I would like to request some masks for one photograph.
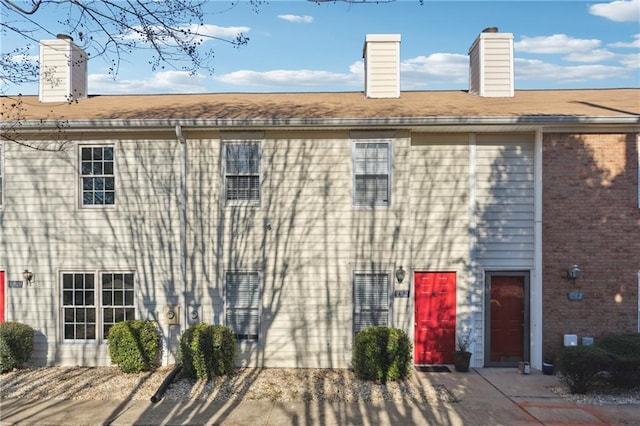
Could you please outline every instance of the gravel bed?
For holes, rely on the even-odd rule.
[[[615,405],[640,404],[640,386],[633,389],[619,389],[606,386],[598,386],[591,392],[584,394],[571,394],[567,386],[556,386],[548,388],[555,394],[575,404],[588,405]]]
[[[178,375],[165,394],[163,399],[176,401],[193,400],[228,400],[309,401],[377,402],[384,401],[432,402],[456,402],[454,398],[443,385],[420,387],[411,380],[390,383],[386,385],[358,380],[351,371],[346,369],[268,369],[238,368],[233,375],[206,380],[192,380]],[[0,398],[103,400],[150,399],[172,368],[164,367],[150,373],[123,374],[117,367],[41,367],[16,370],[0,375]]]

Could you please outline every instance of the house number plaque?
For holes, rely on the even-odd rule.
[[[396,297],[403,297],[408,298],[409,296],[409,290],[395,290],[394,295]]]
[[[573,301],[580,301],[584,299],[584,293],[580,291],[573,291],[568,293],[567,292],[567,296],[568,300]]]

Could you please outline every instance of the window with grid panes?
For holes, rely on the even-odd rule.
[[[388,206],[390,202],[390,150],[391,144],[388,142],[356,142],[354,145],[353,162],[354,178],[354,205],[359,206]]]
[[[226,279],[225,310],[226,325],[231,328],[238,340],[254,341],[258,341],[259,335],[259,320],[261,299],[260,298],[260,272],[226,272]]]
[[[390,281],[388,273],[382,272],[369,273],[361,272],[354,273],[353,296],[354,311],[353,316],[354,335],[366,327],[377,326],[384,327],[388,326],[389,310],[390,301],[389,292]]]
[[[134,290],[134,273],[107,273],[86,272],[82,273],[62,273],[62,327],[63,339],[67,341],[96,341],[100,339],[107,339],[109,328],[117,322],[135,319]]]
[[[81,164],[81,170],[82,206],[110,206],[115,204],[115,171],[114,146],[83,146],[80,148]]]
[[[103,334],[104,338],[108,338],[108,332],[110,327],[116,323],[135,319],[134,296],[134,278],[132,273],[101,273],[101,280],[102,290]]]
[[[225,147],[225,193],[226,201],[231,204],[239,203],[260,204],[260,147],[259,143],[228,143]]]

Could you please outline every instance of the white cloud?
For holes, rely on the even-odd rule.
[[[624,55],[620,55],[619,59],[618,59],[620,63],[630,69],[640,70],[640,52],[636,52],[636,53]],[[639,79],[636,77],[637,81]]]
[[[602,65],[590,65],[568,66],[559,65],[532,59],[520,59],[516,58],[514,66],[517,80],[526,81],[554,81],[558,83],[568,83],[585,82],[595,80],[605,80],[613,78],[628,78],[630,75],[630,70],[626,68],[622,67]]]
[[[632,37],[634,37],[634,41],[630,42],[621,42],[611,43],[608,45],[609,47],[620,48],[640,48],[640,34],[636,34]]]
[[[514,49],[519,52],[523,52],[543,54],[569,54],[577,52],[582,52],[592,50],[597,48],[601,45],[601,40],[591,39],[578,39],[570,37],[564,34],[555,34],[551,36],[528,37],[523,36],[521,41],[514,43]]]
[[[640,0],[621,0],[608,3],[597,4],[589,6],[589,13],[593,15],[603,17],[616,22],[635,22],[640,21]]]
[[[443,53],[435,53],[428,56],[420,56],[406,60],[401,63],[401,82],[403,90],[409,90],[423,88],[436,84],[456,85],[468,82],[468,74],[469,60],[467,55]]]
[[[590,63],[608,61],[617,59],[620,55],[617,55],[612,52],[605,49],[594,49],[596,50],[581,52],[575,52],[565,56],[563,59],[570,62],[592,62]]]
[[[308,24],[312,23],[315,19],[311,16],[307,15],[302,16],[290,14],[285,14],[283,15],[278,15],[278,18],[288,22],[295,23],[301,23]]]
[[[331,72],[302,69],[300,70],[280,70],[262,71],[240,70],[214,77],[215,80],[227,84],[253,86],[269,86],[282,87],[286,86],[307,87],[317,87],[325,85],[353,85],[356,79],[352,73],[337,73]]]
[[[91,74],[88,76],[89,94],[140,94],[163,93],[199,93],[206,92],[206,78],[201,75],[190,75],[190,73],[185,71],[164,71],[153,74],[151,78],[145,79],[114,80],[111,75],[103,74]]]

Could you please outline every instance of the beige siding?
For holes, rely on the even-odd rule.
[[[7,320],[18,320],[30,324],[36,331],[34,363],[70,365],[109,365],[105,341],[77,344],[61,343],[61,273],[98,271],[135,272],[137,318],[157,318],[165,303],[178,303],[174,286],[179,280],[179,257],[177,200],[175,184],[179,178],[179,171],[174,163],[177,156],[177,142],[173,140],[87,140],[80,143],[99,144],[114,144],[116,148],[117,188],[115,208],[79,209],[78,144],[69,142],[62,152],[42,152],[12,143],[5,144],[5,207],[2,213],[2,237],[0,241],[0,267],[7,270],[7,280],[20,280],[22,269],[27,268],[35,273],[34,282],[21,288],[7,288]],[[168,327],[163,327],[163,334],[168,335]]]
[[[410,230],[400,214],[401,202],[385,208],[354,208],[352,201],[352,140],[347,132],[268,132],[262,143],[262,189],[260,206],[227,206],[222,199],[221,141],[189,141],[189,188],[197,192],[190,197],[189,206],[200,209],[189,213],[189,227],[195,236],[202,235],[202,239],[190,239],[196,286],[193,292],[202,300],[205,322],[224,324],[224,273],[236,270],[261,270],[263,279],[261,331],[259,343],[239,345],[241,364],[254,365],[313,367],[323,366],[346,367],[350,364],[352,337],[352,274],[354,270],[371,268],[372,261],[379,268],[391,272],[405,249]],[[394,171],[392,199],[405,200],[407,189],[404,179]],[[394,155],[401,159],[406,155],[408,140],[392,139]],[[408,323],[404,316],[389,320]],[[270,230],[264,225],[268,222],[272,225]]]
[[[477,208],[476,206],[478,244],[477,249],[477,261],[485,268],[516,268],[529,269],[534,267],[534,201],[533,156],[533,135],[482,135],[477,138],[476,182]]]
[[[411,163],[411,210],[413,217],[412,255],[416,267],[428,270],[456,270],[463,267],[468,256],[469,247],[468,230],[469,160],[468,135],[444,135],[414,135],[412,142]]]

